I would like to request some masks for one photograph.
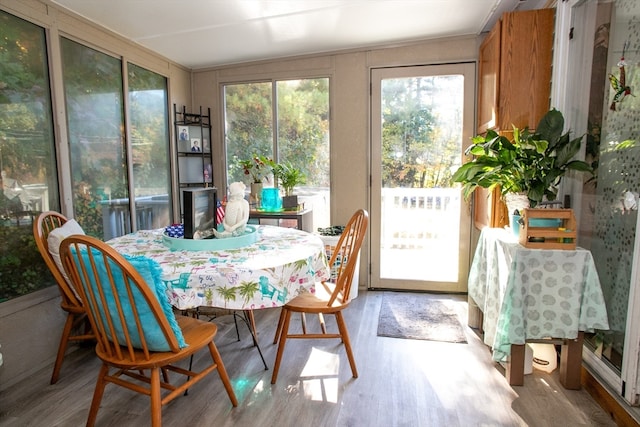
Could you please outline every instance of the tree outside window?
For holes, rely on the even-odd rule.
[[[47,64],[45,32],[42,28],[4,12],[0,11],[0,228],[0,302],[52,285],[54,282],[35,245],[32,230],[33,219],[41,211],[50,209],[59,210],[59,197],[53,133],[50,88]]]
[[[314,211],[314,225],[325,227],[329,225],[329,198],[330,178],[329,155],[330,142],[329,125],[329,78],[315,78],[313,79],[285,80],[269,82],[228,84],[224,86],[225,116],[225,141],[227,165],[227,183],[241,181],[250,184],[239,161],[250,159],[255,155],[268,157],[278,162],[289,162],[303,172],[307,177],[306,184],[294,190]]]

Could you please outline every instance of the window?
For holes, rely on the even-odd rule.
[[[107,240],[136,229],[159,228],[172,222],[170,197],[169,128],[167,78],[133,64],[126,64],[127,79],[123,79],[123,64],[121,60],[97,51],[65,38],[61,38],[61,50],[53,52],[62,56],[66,124],[70,150],[70,169],[62,168],[59,173],[71,173],[74,216],[88,234]],[[55,284],[35,245],[32,229],[33,220],[40,212],[48,210],[61,211],[57,164],[67,165],[66,159],[56,159],[46,37],[44,29],[0,10],[0,278],[12,278],[0,281],[0,302],[8,300]],[[128,197],[131,191],[136,196],[132,202]]]
[[[136,229],[153,229],[163,227],[171,223],[170,183],[168,113],[167,108],[167,78],[132,64],[128,65],[129,106],[133,177],[135,201]]]
[[[88,234],[107,240],[133,231],[130,198],[130,181],[133,182],[135,201],[135,220],[137,229],[157,228],[170,223],[170,190],[168,150],[169,145],[166,78],[128,63],[128,92],[131,142],[125,145],[122,61],[67,39],[61,38],[62,58],[70,149],[74,212],[76,219]],[[128,161],[127,150],[131,150],[131,170]]]
[[[128,215],[128,196],[127,163],[124,140],[124,118],[122,88],[122,68],[120,60],[65,38],[61,39],[63,74],[70,152],[74,215],[87,234],[100,238],[114,238],[108,227],[105,231],[102,212],[103,206],[113,207],[117,212],[117,222],[113,227],[130,227]],[[124,221],[126,226],[120,223]]]
[[[0,202],[0,302],[52,285],[53,279],[35,246],[32,230],[33,219],[41,210],[59,210],[59,197],[53,133],[50,88],[48,71],[45,32],[42,28],[0,11],[0,169],[1,173]]]
[[[330,179],[329,154],[330,141],[329,126],[329,78],[315,78],[313,79],[287,80],[267,82],[228,84],[224,86],[225,141],[227,165],[227,183],[238,181],[250,184],[238,161],[250,158],[254,155],[263,155],[280,162],[290,162],[305,173],[307,183],[294,191],[305,204],[305,207],[313,207],[314,227],[329,227],[329,201]]]

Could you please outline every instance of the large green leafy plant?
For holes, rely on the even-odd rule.
[[[591,166],[584,161],[572,159],[580,149],[582,137],[571,139],[569,131],[563,134],[564,120],[562,113],[552,108],[540,121],[535,131],[525,128],[521,130],[514,126],[512,140],[490,129],[485,135],[479,135],[473,138],[473,144],[466,150],[466,154],[474,156],[472,160],[462,165],[453,175],[453,181],[462,183],[464,198],[468,199],[477,187],[492,189],[499,186],[502,197],[508,193],[525,194],[529,200],[530,206],[534,207],[545,199],[552,201],[556,198],[559,184],[563,176],[570,170],[593,173]]]

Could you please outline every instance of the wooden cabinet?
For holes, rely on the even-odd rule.
[[[479,58],[478,107],[478,124],[477,133],[482,134],[488,130],[497,126],[499,86],[500,51],[501,21],[498,21],[494,27],[486,37],[480,47]]]
[[[478,102],[477,109],[478,122],[477,133],[482,135],[489,129],[495,129],[511,138],[513,126],[534,128],[542,117],[551,107],[549,102],[551,82],[555,9],[541,9],[505,13],[482,42],[479,52]],[[493,191],[491,195],[486,189],[474,194],[474,223],[479,229],[484,226],[501,227],[509,223],[506,209],[500,200],[498,191]]]

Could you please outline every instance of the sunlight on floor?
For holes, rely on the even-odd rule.
[[[340,355],[325,351],[314,347],[304,368],[300,376],[300,384],[303,395],[313,401],[320,401],[332,403],[337,403],[338,399],[338,376],[340,365]]]

